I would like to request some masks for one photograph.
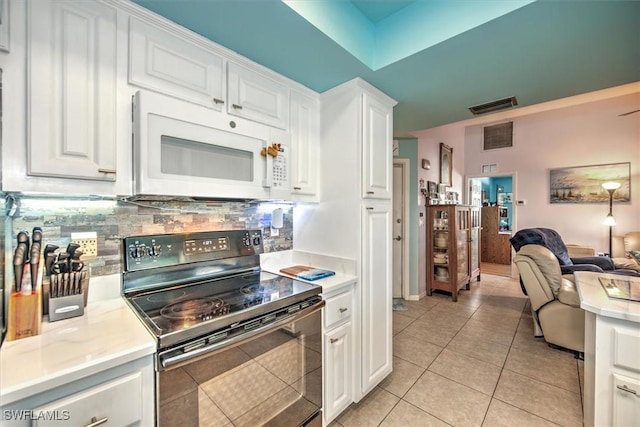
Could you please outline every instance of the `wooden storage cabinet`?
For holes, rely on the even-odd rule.
[[[458,291],[463,288],[470,289],[470,280],[474,277],[480,280],[480,241],[479,237],[481,220],[479,207],[459,205],[427,205],[427,214],[427,295],[431,295],[433,290],[443,290],[452,294],[452,300],[456,303]]]
[[[323,414],[326,426],[339,415],[342,411],[348,407],[353,400],[353,331],[352,317],[354,306],[354,288],[350,284],[346,290],[342,289],[325,295],[326,304],[323,311],[324,349],[323,355],[324,359],[324,369]]]
[[[484,262],[509,265],[511,262],[511,246],[509,240],[512,234],[501,232],[499,226],[501,218],[506,217],[506,208],[499,206],[493,206],[491,207],[482,207],[482,220],[481,218],[482,226],[481,238],[482,244],[482,250],[481,261]]]

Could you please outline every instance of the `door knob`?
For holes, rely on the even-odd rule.
[[[394,240],[399,241],[402,239],[401,236],[398,236],[394,238]]]

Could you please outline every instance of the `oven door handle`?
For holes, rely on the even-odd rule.
[[[223,348],[225,349],[233,345],[239,345],[247,341],[265,334],[286,324],[298,321],[319,311],[324,307],[326,301],[322,300],[315,304],[299,311],[292,315],[246,332],[228,339],[184,353],[173,356],[165,356],[159,353],[159,361],[162,369],[167,369],[176,365],[181,364],[194,358],[198,358]]]

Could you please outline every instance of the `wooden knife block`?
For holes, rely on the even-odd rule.
[[[35,290],[31,290],[31,283],[30,264],[25,264],[23,270],[22,284],[20,292],[16,292],[14,286],[10,295],[7,313],[7,331],[6,340],[11,341],[41,334],[42,316],[42,267],[44,263],[40,263],[40,267],[38,273],[38,279]]]

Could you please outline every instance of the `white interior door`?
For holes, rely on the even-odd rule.
[[[393,282],[393,298],[403,298],[403,284],[404,246],[404,206],[405,202],[404,197],[405,190],[404,185],[404,177],[405,169],[403,164],[398,163],[394,163],[393,170],[393,268],[392,278]]]

